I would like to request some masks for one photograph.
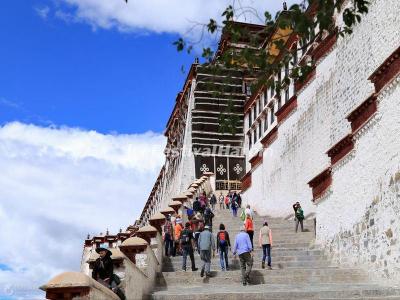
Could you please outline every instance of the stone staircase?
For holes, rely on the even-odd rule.
[[[344,269],[334,265],[324,256],[323,251],[313,248],[314,234],[313,221],[305,221],[306,232],[294,233],[294,221],[277,218],[266,218],[273,232],[272,263],[272,270],[261,268],[262,249],[258,248],[258,230],[262,225],[264,218],[256,216],[254,222],[256,230],[254,238],[255,250],[253,268],[248,286],[242,286],[238,258],[234,259],[232,253],[229,254],[230,271],[221,271],[218,254],[212,259],[211,270],[212,278],[200,278],[200,272],[182,271],[182,257],[178,256],[164,259],[162,270],[156,277],[155,291],[151,294],[152,299],[162,300],[173,299],[253,299],[400,299],[400,289],[380,286],[371,282],[366,273],[362,270],[351,268]],[[230,235],[232,246],[236,235],[242,222],[239,217],[233,218],[228,210],[216,210],[213,225],[213,231],[215,235],[220,223],[224,223]],[[200,271],[201,263],[199,255],[195,253],[196,266]]]

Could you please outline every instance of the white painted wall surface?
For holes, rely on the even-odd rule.
[[[400,44],[400,0],[372,0],[369,14],[364,16],[361,24],[356,27],[353,34],[338,41],[333,51],[321,61],[316,70],[316,78],[298,97],[298,109],[279,128],[278,139],[263,153],[263,165],[257,168],[252,175],[252,186],[242,194],[244,201],[250,203],[259,213],[279,217],[292,213],[291,204],[295,201],[301,201],[306,214],[315,211],[317,215],[317,240],[340,263],[361,266],[371,270],[372,276],[382,276],[399,279],[400,273],[400,250],[398,234],[400,227],[400,196],[399,192],[400,184],[400,90],[399,82],[380,95],[378,122],[357,139],[354,156],[346,158],[343,166],[334,169],[332,191],[317,207],[311,203],[312,193],[306,183],[330,165],[330,161],[325,152],[351,131],[350,126],[345,117],[370,96],[374,89],[368,78]]]
[[[312,194],[307,182],[329,166],[329,159],[325,153],[329,148],[350,132],[350,125],[344,118],[373,92],[373,86],[367,79],[370,75],[399,44],[400,36],[400,22],[396,21],[396,14],[399,10],[400,1],[392,0],[388,1],[377,0],[372,2],[369,13],[363,20],[362,25],[357,27],[351,36],[339,40],[334,50],[320,62],[316,70],[316,77],[307,88],[298,95],[298,109],[279,128],[278,138],[263,154],[263,173],[264,197],[256,196],[263,191],[256,183],[258,174],[253,174],[252,179],[253,183],[249,190],[243,193],[244,199],[253,205],[260,213],[277,216],[286,216],[292,212],[291,205],[294,201],[300,201],[303,205],[306,214],[315,211],[315,207],[311,204]]]
[[[355,150],[353,154],[334,169],[331,193],[317,205],[317,243],[324,247],[334,260],[345,265],[356,266],[363,266],[371,272],[371,276],[396,280],[400,277],[399,261],[400,253],[400,242],[399,238],[400,226],[400,138],[400,77],[398,77],[397,84],[382,94],[377,115],[368,125],[364,133],[357,138]]]

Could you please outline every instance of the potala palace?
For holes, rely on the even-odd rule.
[[[248,89],[254,78],[244,71],[227,69],[217,75],[205,64],[193,63],[181,90],[178,94],[165,130],[167,140],[165,161],[138,220],[124,231],[89,237],[85,239],[80,272],[66,272],[52,279],[42,287],[49,299],[119,299],[114,293],[91,278],[91,268],[98,255],[93,249],[106,242],[111,249],[115,272],[120,275],[127,299],[400,299],[400,288],[396,287],[400,278],[400,0],[371,0],[369,12],[351,34],[343,37],[318,31],[320,38],[306,50],[299,52],[292,63],[313,60],[316,66],[304,81],[293,82],[278,94],[263,85],[255,91]],[[274,270],[265,270],[258,267],[259,254],[255,255],[253,285],[243,287],[239,284],[240,272],[238,267],[221,273],[215,259],[214,276],[206,282],[196,273],[180,271],[181,257],[164,257],[162,233],[166,215],[179,214],[185,222],[188,218],[185,207],[191,207],[194,198],[202,193],[226,194],[228,190],[241,192],[242,200],[256,211],[255,226],[258,231],[264,219],[268,219],[276,241],[272,253]],[[236,133],[221,132],[219,128],[220,116],[231,103],[233,107],[229,113],[238,117]],[[295,234],[292,204],[297,201],[301,203],[305,213],[307,232]],[[233,239],[241,221],[232,218],[227,211],[215,211],[215,224],[225,223]],[[223,36],[220,41],[214,64],[218,64],[218,55],[227,49],[244,47]],[[262,25],[240,23],[244,27],[255,32],[262,30]],[[294,35],[285,40],[285,47],[291,48],[298,42]],[[281,78],[288,70],[283,68],[276,78]],[[220,85],[218,94],[209,88]],[[267,40],[259,45],[269,50]],[[336,23],[344,22],[338,13]]]

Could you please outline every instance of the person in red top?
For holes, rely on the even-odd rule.
[[[226,206],[226,209],[229,209],[229,205],[230,199],[228,194],[225,198],[224,202]]]
[[[251,244],[252,244],[252,248],[254,249],[253,240],[254,232],[254,228],[252,219],[250,215],[251,214],[247,214],[246,216],[245,225],[246,232],[247,232],[250,238]]]

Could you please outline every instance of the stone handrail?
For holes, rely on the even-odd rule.
[[[89,300],[119,300],[119,297],[109,289],[91,278],[87,275],[79,272],[63,272],[52,279],[47,283],[39,288],[46,292],[46,299],[54,300],[63,299],[68,300],[76,297]]]

